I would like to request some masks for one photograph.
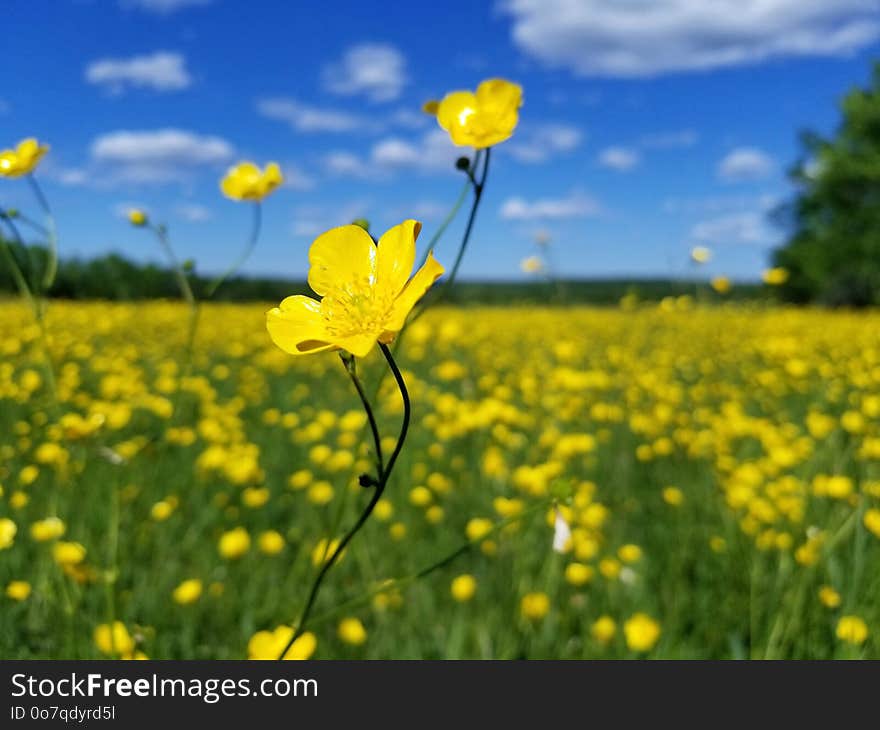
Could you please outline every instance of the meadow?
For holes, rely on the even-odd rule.
[[[616,307],[435,307],[408,326],[395,354],[413,398],[410,437],[375,513],[326,580],[307,630],[294,647],[301,658],[880,658],[880,535],[880,315],[751,304],[699,304],[682,297]],[[354,520],[368,496],[357,477],[371,465],[364,411],[336,354],[293,358],[274,345],[265,328],[266,305],[203,303],[191,367],[186,366],[187,308],[181,303],[50,302],[44,323],[53,369],[46,369],[42,334],[26,305],[0,302],[0,655],[4,658],[276,658],[329,545]],[[376,348],[358,363],[385,438],[397,435],[403,406]],[[553,549],[556,508],[572,531],[559,551]]]

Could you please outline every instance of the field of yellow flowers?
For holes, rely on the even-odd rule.
[[[307,629],[290,650],[298,658],[880,658],[880,330],[880,315],[750,306],[696,306],[687,298],[615,309],[551,308],[458,309],[438,306],[409,325],[395,355],[410,390],[413,428],[375,513],[326,581]],[[293,358],[274,345],[265,328],[266,306],[203,304],[191,366],[186,366],[187,310],[181,303],[50,303],[45,319],[45,339],[24,303],[0,302],[0,655],[4,658],[274,658],[283,650],[318,567],[369,498],[357,477],[370,468],[366,416],[337,356]],[[403,407],[376,348],[357,364],[383,434],[396,434]],[[553,549],[554,527],[562,519],[571,530]]]

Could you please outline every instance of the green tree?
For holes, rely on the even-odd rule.
[[[842,120],[835,134],[828,140],[810,132],[803,135],[804,156],[791,172],[791,178],[798,187],[797,198],[783,211],[793,231],[786,245],[774,253],[775,264],[786,268],[790,275],[781,292],[786,299],[797,302],[819,302],[833,306],[868,306],[880,303],[880,63],[876,63],[869,87],[854,89],[845,96],[841,104]]]

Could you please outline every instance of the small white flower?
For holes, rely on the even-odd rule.
[[[566,521],[558,507],[554,506],[555,513],[553,545],[553,550],[559,553],[566,553],[570,549],[571,533],[570,527]]]

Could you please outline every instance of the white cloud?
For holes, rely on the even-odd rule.
[[[287,123],[293,130],[301,132],[347,132],[368,126],[367,122],[359,116],[340,111],[308,105],[291,98],[279,97],[261,99],[257,104],[257,110],[263,117]]]
[[[691,229],[691,238],[696,242],[715,245],[735,244],[768,245],[776,241],[776,237],[766,221],[766,213],[762,211],[749,211],[724,216],[699,222]]]
[[[190,223],[198,223],[210,220],[213,216],[211,210],[202,205],[193,203],[185,203],[177,206],[175,210],[178,217]]]
[[[164,15],[170,14],[189,7],[205,6],[211,4],[212,0],[120,0],[121,6],[125,8],[139,9],[148,12]]]
[[[552,220],[592,217],[598,215],[602,209],[599,204],[593,197],[581,192],[575,192],[567,197],[556,199],[538,199],[530,202],[521,197],[510,197],[502,204],[499,214],[502,219],[514,221]]]
[[[292,163],[285,163],[281,166],[284,177],[283,187],[298,191],[306,191],[314,189],[316,185],[315,179],[298,166]]]
[[[564,67],[581,76],[638,77],[756,63],[767,59],[792,56],[840,56],[850,54],[880,38],[880,9],[874,0],[621,0],[502,0],[501,9],[513,17],[512,37],[517,47],[550,66]]]
[[[85,77],[88,83],[102,86],[114,93],[120,93],[128,87],[147,88],[162,92],[183,90],[192,84],[192,78],[187,70],[184,56],[176,52],[160,51],[149,55],[137,56],[125,59],[117,58],[100,59],[89,64],[85,72]]]
[[[452,172],[455,168],[455,162],[461,154],[461,150],[452,145],[446,132],[438,129],[427,132],[418,139],[410,140],[395,136],[383,138],[375,143],[365,158],[346,151],[335,151],[324,157],[325,167],[329,173],[339,176],[348,176],[369,179],[387,177],[396,171],[411,170],[419,172]]]
[[[61,184],[67,186],[80,186],[86,184],[89,180],[88,170],[78,168],[64,168],[52,172],[52,177]]]
[[[394,47],[388,44],[364,43],[349,48],[344,54],[341,60],[326,67],[323,71],[323,79],[326,90],[344,96],[363,95],[375,102],[389,101],[398,98],[407,81],[406,70],[406,61],[402,53]]]
[[[637,150],[630,148],[618,146],[613,146],[604,149],[599,153],[598,162],[601,166],[612,169],[619,172],[627,172],[635,168],[640,162],[640,155]]]
[[[720,161],[717,172],[719,177],[723,180],[733,182],[761,180],[769,176],[775,167],[775,163],[771,157],[759,149],[750,147],[742,147],[733,150]]]
[[[645,148],[650,149],[673,149],[690,147],[696,144],[698,140],[698,135],[693,129],[686,129],[677,131],[653,133],[644,135],[640,140],[640,145]]]
[[[516,142],[512,143],[505,148],[517,160],[524,163],[542,163],[557,154],[569,152],[578,147],[583,139],[583,135],[579,129],[571,125],[550,123],[538,126],[530,132],[524,132],[516,136]]]
[[[355,219],[367,217],[370,206],[365,200],[354,200],[337,205],[328,206],[316,205],[299,206],[294,212],[295,217],[290,229],[292,236],[312,238],[333,227],[352,223]]]
[[[91,157],[98,166],[107,169],[109,179],[133,182],[165,182],[184,179],[201,167],[213,167],[229,161],[234,152],[232,145],[220,137],[209,135],[201,135],[188,131],[170,128],[157,130],[137,131],[120,130],[101,135],[91,143]]]

